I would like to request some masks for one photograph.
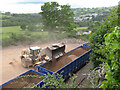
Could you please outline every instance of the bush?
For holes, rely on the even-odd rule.
[[[77,35],[76,37],[77,39],[81,39],[85,41],[89,41],[90,34],[88,35]]]
[[[120,27],[116,27],[114,31],[111,33],[107,33],[105,36],[105,50],[109,52],[106,54],[106,58],[107,58],[104,62],[109,66],[105,67],[106,73],[105,77],[107,80],[102,82],[101,87],[102,88],[120,88],[120,76],[119,78],[120,72],[120,43],[119,45],[120,39],[120,32],[119,34],[120,30]]]
[[[36,26],[31,24],[32,25],[29,25],[27,29],[30,31],[36,31],[37,29],[37,27]]]
[[[13,39],[9,38],[5,38],[3,39],[2,40],[2,46],[6,46],[13,45],[17,45],[17,44]]]
[[[50,88],[66,88],[66,87],[63,77],[62,79],[62,75],[60,75],[57,73],[49,74],[48,72],[48,78],[44,80],[44,84],[45,83],[42,87],[43,88],[47,88],[45,87]]]
[[[9,38],[3,38],[2,41],[2,46],[16,45],[20,42],[21,43],[27,42],[30,43],[34,41],[34,38],[31,37],[31,34],[30,34],[26,32],[27,33],[21,33],[17,34],[15,33],[11,33]]]
[[[90,60],[91,60],[94,66],[95,67],[99,65],[99,64],[103,62],[100,62],[106,60],[105,54],[107,53],[103,51],[105,50],[103,50],[105,46],[105,42],[104,35],[107,33],[111,32],[113,29],[117,24],[118,23],[116,23],[118,19],[117,20],[117,16],[116,12],[117,14],[116,10],[117,12],[116,8],[111,14],[111,16],[109,16],[109,18],[99,27],[94,29],[95,31],[94,32],[90,37],[90,45],[92,49],[92,52],[90,56]]]
[[[23,30],[27,29],[26,28],[26,25],[24,24],[23,24],[19,27]]]

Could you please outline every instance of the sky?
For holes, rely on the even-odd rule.
[[[0,5],[0,11],[4,12],[19,13],[39,13],[41,10],[41,6],[46,2],[50,2],[55,1],[59,3],[60,5],[64,5],[66,4],[71,5],[71,8],[79,8],[84,7],[88,8],[89,6],[89,8],[102,7],[106,7],[118,5],[118,3],[120,0],[1,0]]]

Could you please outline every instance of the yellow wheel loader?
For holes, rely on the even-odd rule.
[[[62,56],[63,56],[63,55],[65,52],[65,44],[63,43],[59,43],[57,44],[52,44],[52,45],[42,49],[41,48],[37,46],[33,47],[31,47],[28,49],[23,49],[20,58],[21,56],[21,60],[23,67],[27,68],[31,66],[35,68],[36,70],[37,65],[43,64],[44,63],[48,61],[52,61],[53,59],[56,60]]]

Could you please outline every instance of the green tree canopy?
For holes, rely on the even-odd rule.
[[[44,25],[44,29],[48,30],[47,29],[51,31],[58,30],[71,30],[73,29],[75,25],[74,22],[74,17],[73,19],[74,14],[70,8],[70,5],[60,5],[56,2],[48,2],[44,4],[41,8],[42,12],[39,13],[42,15],[42,20]]]
[[[27,29],[30,31],[36,31],[36,26],[32,24],[31,24],[29,25],[28,25]]]
[[[119,0],[117,12],[118,16],[118,26],[120,26],[120,2]]]
[[[27,29],[26,28],[26,25],[24,24],[23,24],[19,27],[23,30]]]
[[[94,66],[95,67],[96,67],[101,63],[103,62],[100,62],[106,60],[105,54],[107,54],[101,50],[104,49],[105,45],[104,35],[107,33],[111,32],[118,23],[117,9],[114,9],[111,13],[111,14],[106,21],[102,24],[101,25],[101,26],[94,29],[95,32],[90,36],[90,40],[92,51],[90,58],[90,59],[92,62]]]

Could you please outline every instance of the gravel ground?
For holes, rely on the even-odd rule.
[[[86,75],[84,75],[89,73],[91,68],[92,68],[92,64],[90,63],[88,63],[80,69],[75,73],[75,77],[76,75],[77,77],[75,81],[75,86],[77,86],[80,81],[81,83],[80,84],[78,88],[91,88],[91,86],[90,82],[87,78],[83,79],[85,80],[81,82],[81,81],[85,76],[86,78]],[[66,79],[66,83],[70,86],[72,84],[72,80],[70,79],[74,76],[70,77],[67,81]]]
[[[25,68],[21,65],[21,61],[20,57],[22,49],[28,48],[30,46],[28,45],[24,44],[26,45],[11,46],[5,47],[0,50],[1,55],[2,57],[0,61],[0,67],[1,65],[0,70],[0,86],[3,82],[4,83],[7,81],[12,79],[21,74],[30,69],[34,69],[32,68]],[[45,43],[44,44],[39,42],[39,41],[32,44],[30,45],[33,46],[38,46],[42,48],[44,48],[52,44],[59,42],[64,42],[66,44],[66,48],[65,52],[69,52],[68,51],[77,47],[83,44],[84,42],[85,44],[85,42],[79,39],[72,38],[70,39],[66,39],[60,40],[56,42],[57,41]]]

